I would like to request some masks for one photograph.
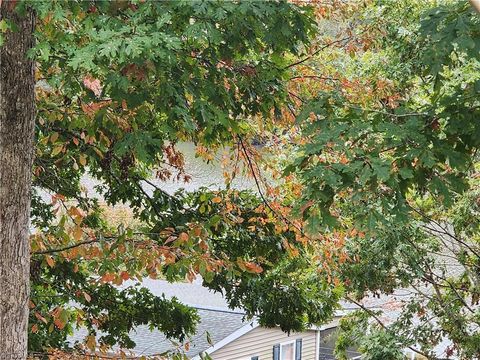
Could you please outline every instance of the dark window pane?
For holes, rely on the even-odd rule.
[[[319,356],[319,360],[334,360],[336,359],[334,355],[335,344],[337,337],[337,330],[335,327],[320,331],[320,343]],[[353,358],[361,355],[355,348],[351,348],[347,350],[347,354],[349,358]]]

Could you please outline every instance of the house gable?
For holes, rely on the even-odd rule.
[[[302,338],[302,359],[315,359],[316,339],[316,331],[310,330],[303,332],[287,334],[278,328],[268,328],[256,327],[223,346],[209,353],[213,360],[248,360],[257,355],[260,360],[269,360],[273,359],[273,345],[295,341]]]

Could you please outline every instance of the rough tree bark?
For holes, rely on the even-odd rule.
[[[33,32],[35,21],[34,13],[29,10],[20,16],[14,9],[16,1],[5,1],[0,1],[0,20],[5,20],[13,24],[12,30],[3,34],[4,43],[0,48],[0,220],[0,359],[5,360],[25,359],[27,355],[27,338],[29,283],[29,235],[32,161],[34,156],[33,149],[35,107],[34,106],[34,62],[26,57],[27,52],[34,44]]]

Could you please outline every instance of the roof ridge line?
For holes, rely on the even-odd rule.
[[[246,315],[246,313],[239,310],[237,310],[227,309],[214,307],[204,306],[184,304],[187,305],[188,305],[196,309],[201,310],[212,311],[217,312],[230,313],[235,314]]]

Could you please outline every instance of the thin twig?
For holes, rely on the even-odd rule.
[[[353,38],[353,36],[350,36],[330,42],[319,48],[311,54],[308,56],[291,64],[287,65],[284,69],[284,70],[301,64],[309,60],[315,56],[319,53],[327,48],[339,43],[349,40]],[[366,31],[365,29],[362,33]]]
[[[242,137],[238,136],[240,144],[250,169],[256,185],[260,197],[262,201],[269,210],[289,225],[297,229],[301,234],[307,238],[309,237],[304,233],[303,229],[298,226],[282,214],[277,211],[271,206],[269,202],[264,195],[259,182],[255,169],[245,146]]]
[[[345,299],[351,302],[359,307],[364,311],[368,313],[371,317],[375,319],[375,320],[381,327],[387,331],[389,331],[389,329],[381,320],[375,313],[374,311],[368,308],[359,302],[355,300],[347,295],[346,297],[345,295]],[[426,357],[427,358],[432,358],[425,353],[420,350],[417,349],[412,346],[408,346],[409,349],[418,354]]]

